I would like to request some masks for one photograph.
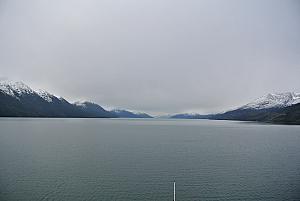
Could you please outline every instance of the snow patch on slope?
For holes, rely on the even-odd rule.
[[[85,101],[78,101],[74,102],[74,105],[81,107],[88,107],[85,105],[89,102]]]
[[[37,89],[37,94],[42,98],[48,102],[53,102],[53,95],[44,90],[40,89],[38,91]]]
[[[124,112],[129,113],[131,113],[135,115],[142,115],[147,114],[142,112],[137,112],[129,110],[123,109],[113,109],[109,111],[113,112],[117,114],[120,114]]]

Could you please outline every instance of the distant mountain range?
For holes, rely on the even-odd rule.
[[[203,115],[195,113],[184,113],[182,114],[178,114],[172,115],[168,118],[181,119],[208,119],[214,115]]]
[[[25,84],[21,82],[5,81],[0,81],[0,117],[49,117],[82,118],[154,118],[146,113],[137,113],[121,109],[115,109],[110,111],[106,110],[98,104],[86,101],[71,103],[62,97],[58,97],[43,90],[35,91]],[[195,113],[189,114],[188,113],[182,114],[169,115],[164,118],[191,119],[201,119],[224,120],[257,121],[264,122],[288,124],[300,124],[300,94],[288,92],[284,93],[269,94],[247,104],[232,110],[226,112],[214,114],[203,115]]]
[[[63,98],[54,96],[46,91],[42,90],[35,91],[25,84],[21,82],[7,81],[0,81],[0,117],[60,117],[83,118],[110,118],[125,117],[144,118],[144,116],[151,117],[146,114],[137,114],[124,110],[119,114],[114,111],[108,111],[101,107],[100,105],[87,101],[71,103]]]
[[[273,123],[294,124],[300,124],[300,94],[288,92],[286,93],[269,94],[236,109],[221,113],[205,115],[195,114],[177,114],[170,117],[172,118],[195,119],[202,119],[225,120],[253,121],[257,121]]]

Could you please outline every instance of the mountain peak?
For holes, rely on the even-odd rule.
[[[292,92],[285,92],[281,93],[270,93],[255,100],[241,107],[241,109],[260,109],[277,108],[290,106],[295,104],[300,103],[300,94]]]
[[[116,117],[115,115],[105,110],[100,106],[94,103],[86,101],[77,102],[73,104],[69,103],[68,101],[61,97],[57,97],[44,90],[39,90],[35,91],[28,86],[22,82],[17,81],[3,80],[0,79],[0,116],[3,117],[19,116],[22,117],[73,117],[96,118],[101,118],[108,117],[106,118]]]
[[[17,97],[24,94],[30,94],[35,93],[31,88],[22,82],[20,81],[4,80],[0,80],[0,90],[8,95],[12,96]]]

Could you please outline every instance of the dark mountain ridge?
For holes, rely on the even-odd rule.
[[[114,109],[116,110],[111,110],[110,112],[121,118],[153,118],[153,117],[145,113],[136,113],[126,110],[118,109]]]
[[[286,124],[300,124],[300,103],[293,105],[289,106],[280,108],[272,108],[256,110],[254,109],[246,109],[242,110],[240,109],[227,112],[226,112],[222,114],[218,114],[214,115],[208,119],[219,120],[229,120],[250,121],[255,121],[271,123]]]
[[[86,102],[84,107],[74,104],[73,104],[62,98],[59,98],[47,92],[43,91],[36,92],[22,82],[0,82],[0,116],[3,117],[69,117],[76,118],[74,117],[87,118],[105,118],[118,117],[105,110],[99,105]]]
[[[194,119],[200,119],[223,120],[227,120],[250,121],[254,121],[271,123],[284,124],[300,124],[300,95],[295,93],[286,92],[284,93],[272,94],[268,94],[256,100],[236,109],[232,110],[222,113],[206,115],[196,114],[179,114],[171,116],[171,118]]]

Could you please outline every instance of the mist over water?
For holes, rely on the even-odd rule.
[[[300,126],[287,126],[232,122],[226,121],[190,120],[169,120],[87,119],[19,119],[0,118],[0,200],[115,200],[125,201],[140,200],[172,200],[173,184],[175,179],[177,200],[183,201],[200,200],[269,200],[276,201],[300,199]]]

